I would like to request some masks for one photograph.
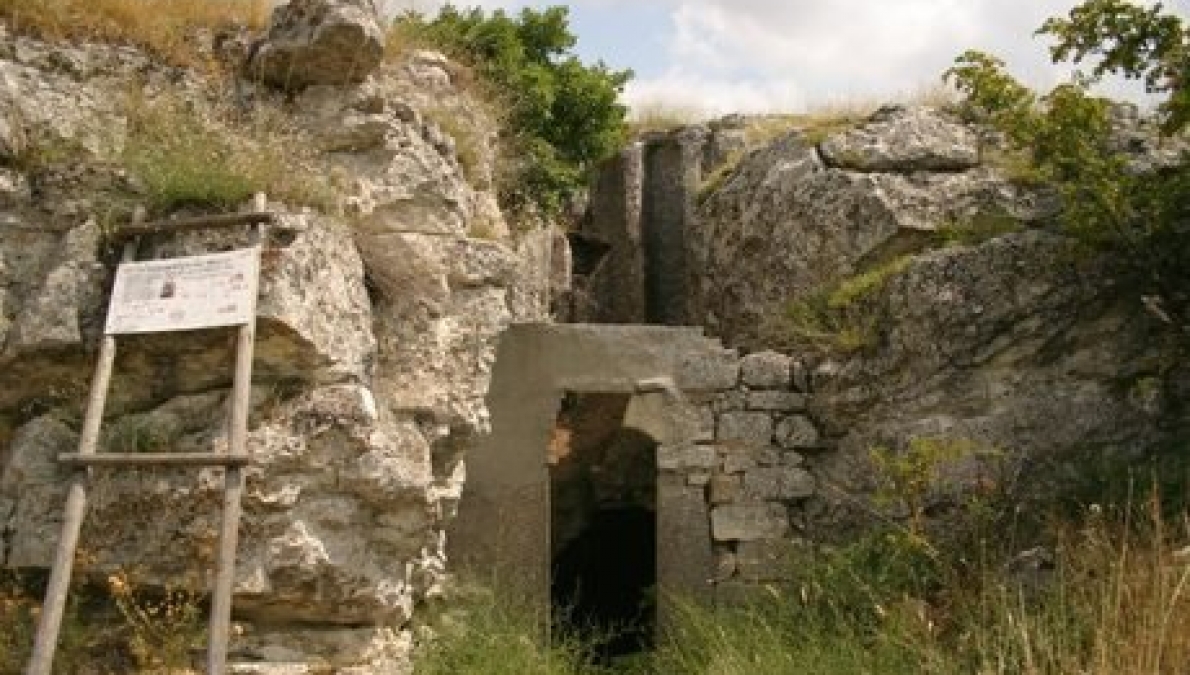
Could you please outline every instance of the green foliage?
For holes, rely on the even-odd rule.
[[[1190,117],[1188,48],[1190,31],[1179,17],[1164,13],[1160,4],[1145,9],[1120,0],[1088,0],[1072,10],[1067,18],[1051,18],[1040,31],[1059,39],[1052,52],[1055,59],[1099,59],[1091,74],[1038,97],[1006,73],[1002,60],[973,50],[960,56],[946,75],[966,97],[965,109],[970,117],[984,120],[1004,133],[1014,150],[1028,154],[1038,179],[1056,188],[1064,203],[1063,221],[1066,229],[1091,247],[1110,252],[1134,274],[1142,292],[1163,306],[1153,313],[1171,323],[1184,324],[1190,314],[1190,269],[1184,263],[1190,256],[1190,165],[1140,173],[1112,137],[1109,101],[1091,95],[1087,87],[1106,72],[1144,78],[1150,90],[1168,96],[1161,107],[1165,132],[1181,132]]]
[[[1190,566],[1177,560],[1176,548],[1184,533],[1172,529],[1150,505],[1160,501],[1152,494],[1115,515],[1093,508],[1084,510],[1077,519],[1053,525],[1050,535],[1053,568],[1027,574],[1012,562],[1015,551],[1004,546],[1011,533],[1000,531],[984,547],[948,548],[896,529],[877,531],[850,544],[800,560],[791,572],[797,580],[791,587],[771,587],[744,606],[713,609],[681,601],[654,657],[656,672],[696,675],[783,675],[790,672],[823,675],[900,672],[945,675],[1067,674],[1178,673],[1190,657]]]
[[[574,193],[583,187],[588,171],[596,162],[612,154],[623,140],[626,109],[617,100],[631,72],[614,70],[601,63],[586,66],[571,51],[577,39],[569,30],[566,7],[525,8],[515,17],[497,9],[489,15],[479,8],[464,10],[448,5],[432,20],[412,12],[399,17],[395,29],[432,44],[473,65],[505,112],[506,154],[509,169],[499,188],[503,205],[518,210],[534,205],[548,214],[558,211]]]
[[[122,417],[107,430],[105,445],[113,451],[123,453],[141,453],[165,451],[174,440],[172,430],[157,425],[149,415],[131,415]]]
[[[1173,133],[1185,127],[1190,120],[1190,37],[1181,17],[1166,13],[1161,3],[1146,7],[1122,0],[1088,0],[1071,10],[1067,18],[1055,17],[1048,20],[1038,32],[1056,37],[1058,41],[1050,50],[1054,61],[1073,60],[1076,64],[1089,57],[1099,59],[1091,74],[1093,80],[1111,72],[1143,80],[1149,92],[1167,94],[1169,98],[1161,104],[1166,132]]]
[[[870,457],[880,477],[880,484],[876,496],[878,500],[903,505],[909,512],[909,534],[918,538],[923,534],[925,509],[929,495],[941,478],[941,472],[946,464],[973,455],[978,449],[977,445],[969,439],[916,437],[910,440],[907,448],[899,452],[883,447],[875,447],[870,452]]]
[[[912,256],[902,256],[891,260],[886,263],[851,277],[841,280],[830,293],[827,298],[827,305],[833,309],[846,309],[884,286],[888,280],[904,271],[913,260]]]

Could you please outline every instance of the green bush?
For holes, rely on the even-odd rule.
[[[547,213],[555,213],[577,192],[583,188],[592,165],[614,153],[624,138],[626,108],[617,100],[631,72],[613,70],[603,64],[585,65],[571,51],[577,39],[569,30],[566,7],[524,8],[515,18],[498,9],[488,15],[481,9],[461,10],[447,4],[432,20],[414,12],[398,17],[393,30],[408,37],[397,42],[426,42],[472,65],[503,112],[506,171],[498,187],[503,206],[521,210],[532,205]]]
[[[975,50],[964,53],[946,75],[966,97],[964,108],[969,117],[987,122],[1004,133],[1014,151],[1026,153],[1034,167],[1031,177],[1053,186],[1064,200],[1063,223],[1068,231],[1093,249],[1109,252],[1135,280],[1134,287],[1154,316],[1190,334],[1190,239],[1190,162],[1157,170],[1140,172],[1113,136],[1110,101],[1090,94],[1088,87],[1108,72],[1143,79],[1149,91],[1166,96],[1160,108],[1163,130],[1170,135],[1183,131],[1190,119],[1190,30],[1180,17],[1167,13],[1160,4],[1145,8],[1122,0],[1088,0],[1073,9],[1067,17],[1048,20],[1039,31],[1058,39],[1051,52],[1055,60],[1095,60],[1094,68],[1074,82],[1058,86],[1045,95],[1037,95],[1008,75],[1003,60]]]

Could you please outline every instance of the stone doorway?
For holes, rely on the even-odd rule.
[[[598,656],[604,661],[651,648],[656,630],[657,538],[657,442],[649,434],[623,425],[632,396],[624,394],[566,392],[562,399],[548,451],[550,481],[551,601],[555,629],[563,633],[578,634],[595,647]]]
[[[706,598],[715,567],[704,482],[688,471],[691,457],[715,456],[714,447],[699,445],[714,436],[702,414],[710,397],[736,386],[739,374],[738,357],[696,329],[643,326],[521,324],[510,327],[500,338],[487,399],[492,433],[477,439],[466,455],[467,483],[446,543],[453,569],[493,580],[501,590],[540,608],[544,617],[554,605],[552,580],[565,542],[585,531],[597,542],[599,530],[637,531],[654,545],[623,546],[655,555],[654,565],[638,560],[634,569],[654,570],[655,577],[635,584],[656,586],[655,624],[663,630],[670,610],[667,597]],[[550,448],[555,439],[561,410],[572,405],[607,407],[622,441],[649,445],[653,451],[633,456],[647,456],[654,486],[638,491],[652,496],[652,505],[623,498],[610,500],[625,507],[587,510],[587,528],[572,525],[561,504],[555,511],[555,480]],[[594,526],[607,520],[645,525]]]

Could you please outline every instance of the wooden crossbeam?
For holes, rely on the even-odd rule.
[[[116,354],[116,336],[104,334],[81,430],[78,452],[58,454],[58,461],[74,468],[67,494],[64,516],[32,652],[24,675],[50,675],[80,532],[87,508],[87,467],[142,467],[225,466],[223,504],[215,583],[212,591],[206,675],[225,675],[229,639],[234,570],[245,480],[244,467],[252,463],[246,447],[255,336],[255,297],[251,319],[238,327],[233,383],[228,418],[228,447],[223,453],[97,453],[99,434]],[[117,228],[112,238],[123,243],[123,263],[134,261],[139,236],[250,225],[251,245],[259,251],[264,235],[262,226],[277,222],[276,215],[264,211],[268,204],[263,194],[256,195],[253,212],[144,222],[144,210],[138,207],[131,222]],[[252,287],[256,289],[258,279],[252,279]]]

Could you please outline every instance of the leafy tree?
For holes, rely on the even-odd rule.
[[[612,70],[602,63],[586,66],[571,51],[577,40],[569,30],[567,7],[523,8],[515,18],[499,9],[489,15],[479,8],[461,10],[447,4],[433,20],[414,13],[398,17],[398,29],[408,31],[473,65],[506,111],[507,158],[512,162],[510,174],[500,187],[502,202],[515,210],[533,204],[547,213],[557,211],[584,183],[592,164],[612,154],[622,142],[626,109],[618,99],[632,72]]]
[[[1144,80],[1149,91],[1165,96],[1158,109],[1165,135],[1182,134],[1190,120],[1190,30],[1179,17],[1166,13],[1160,4],[1146,9],[1122,0],[1086,0],[1063,18],[1049,19],[1038,32],[1057,38],[1051,54],[1055,61],[1093,59],[1093,69],[1039,97],[1008,74],[1000,58],[972,50],[961,55],[946,75],[966,97],[966,112],[1002,131],[1011,145],[1028,154],[1039,177],[1057,189],[1064,202],[1063,220],[1067,230],[1089,245],[1111,252],[1135,274],[1150,312],[1190,334],[1190,157],[1177,166],[1143,171],[1113,135],[1111,101],[1091,95],[1088,88],[1104,75],[1113,73]]]

